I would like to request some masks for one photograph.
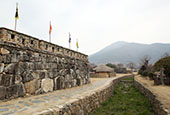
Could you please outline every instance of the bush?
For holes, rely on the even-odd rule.
[[[154,68],[156,71],[160,71],[160,70],[163,66],[164,70],[164,74],[168,77],[170,77],[170,56],[168,57],[166,57],[159,60],[154,64]]]
[[[139,70],[138,73],[139,74],[143,76],[148,76],[148,72],[147,67],[143,65]]]
[[[117,64],[117,66],[114,64],[109,63],[105,65],[112,68],[113,68],[116,73],[127,73],[127,72],[126,68],[121,67],[123,65],[119,64],[120,65],[120,68]]]
[[[168,57],[166,57],[159,60],[154,64],[154,70],[156,71],[160,71],[161,68],[164,68],[165,80],[166,81],[164,81],[166,85],[170,85],[170,56]]]
[[[106,63],[106,66],[116,69],[117,68],[115,64],[108,63],[107,65]]]
[[[126,68],[116,68],[115,71],[117,73],[127,73],[127,72]]]
[[[155,78],[156,76],[153,72],[149,72],[148,75],[150,79],[150,80],[154,80],[154,76]]]

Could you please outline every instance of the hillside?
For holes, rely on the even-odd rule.
[[[145,56],[147,55],[148,56],[151,58],[150,62],[153,63],[157,61],[159,59],[166,53],[170,54],[170,44],[157,43],[151,44],[147,44],[131,43],[120,41],[118,42],[112,43],[112,44],[108,46],[96,53],[89,56],[89,61],[92,63],[98,64],[113,63],[121,63],[126,64],[130,62],[139,63],[140,59]]]

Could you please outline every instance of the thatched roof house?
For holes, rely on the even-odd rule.
[[[100,65],[98,66],[95,68],[94,67],[95,72],[113,72],[115,70],[105,65]]]
[[[110,77],[115,76],[115,74],[114,69],[111,68],[105,65],[100,65],[95,68],[94,69],[96,76],[97,77]]]
[[[88,63],[88,66],[91,72],[92,72],[95,70],[93,69],[97,67],[98,66],[92,63]]]

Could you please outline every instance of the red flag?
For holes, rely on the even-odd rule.
[[[51,34],[52,28],[51,21],[50,24],[49,34]]]

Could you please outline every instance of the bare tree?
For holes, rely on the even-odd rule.
[[[146,55],[142,58],[141,58],[139,63],[140,65],[140,67],[144,65],[145,66],[147,66],[148,65],[150,60],[152,60],[150,59],[152,58],[147,55]]]
[[[123,68],[125,66],[121,63],[120,63],[118,64],[117,65],[118,68]]]
[[[127,64],[127,68],[128,66],[132,71],[135,67],[136,69],[136,64],[132,62],[131,62]]]

